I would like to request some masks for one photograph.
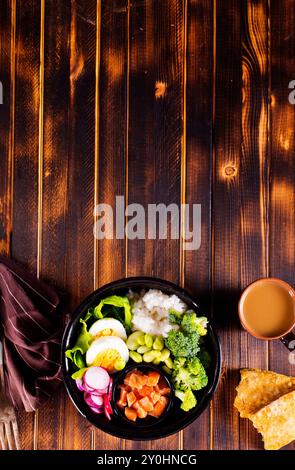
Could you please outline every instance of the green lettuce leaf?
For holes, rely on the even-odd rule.
[[[93,314],[95,318],[100,319],[104,318],[106,315],[102,310],[103,307],[109,305],[118,308],[124,308],[124,320],[122,317],[121,320],[127,328],[131,328],[131,319],[132,321],[131,307],[128,298],[114,295],[103,299],[102,299],[98,306],[93,309]]]
[[[70,359],[75,365],[79,369],[84,368],[86,365],[85,360],[83,356],[89,348],[90,344],[93,339],[92,335],[88,332],[87,327],[87,323],[86,325],[85,319],[80,319],[80,323],[82,324],[79,336],[78,337],[76,343],[73,348],[66,351],[66,357]]]
[[[86,367],[84,367],[80,369],[75,372],[71,375],[72,379],[76,380],[77,379],[81,379],[84,375],[84,374],[88,368]]]

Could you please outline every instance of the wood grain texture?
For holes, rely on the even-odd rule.
[[[85,1],[71,0],[70,48],[70,76],[69,131],[69,146],[68,177],[67,190],[68,198],[66,246],[66,290],[71,293],[71,300],[69,306],[69,313],[80,303],[83,298],[93,290],[94,269],[93,228],[94,176],[95,128],[95,67],[96,45],[96,0]],[[66,396],[62,421],[63,430],[60,444],[63,449],[91,449],[93,442],[93,430],[89,423],[78,414],[70,400]]]
[[[295,369],[288,361],[288,353],[279,342],[258,342],[242,331],[237,316],[237,302],[241,290],[256,278],[269,275],[280,277],[294,285],[295,247],[294,187],[295,107],[288,102],[289,82],[295,79],[295,5],[293,0],[270,1],[266,0],[104,0],[0,0],[0,77],[4,90],[4,104],[0,106],[0,251],[9,254],[58,288],[70,293],[65,311],[67,316],[93,288],[127,275],[153,275],[182,284],[196,296],[205,313],[213,312],[222,344],[224,365],[222,379],[211,407],[191,426],[182,433],[162,440],[140,443],[115,439],[95,429],[80,416],[62,390],[35,414],[19,413],[18,418],[23,449],[179,449],[261,449],[261,438],[247,420],[240,420],[233,404],[240,367],[262,367],[295,376]],[[146,208],[149,203],[202,204],[202,237],[200,250],[182,253],[180,240],[93,240],[94,205],[101,202],[115,206],[115,195],[124,195],[126,203],[140,203]]]
[[[39,77],[40,55],[40,2],[36,0],[30,0],[26,2],[16,1],[16,41],[15,50],[16,54],[15,71],[15,122],[14,183],[13,222],[13,230],[11,252],[13,257],[24,264],[33,272],[37,272],[38,205],[38,153],[39,131]],[[22,449],[31,449],[35,447],[34,436],[34,425],[37,418],[34,413],[19,413],[19,422]]]
[[[132,1],[130,20],[130,105],[128,168],[128,203],[140,203],[146,208],[148,204],[163,203],[167,205],[171,203],[180,204],[182,139],[183,59],[184,24],[182,1],[160,1]],[[179,240],[144,240],[136,239],[128,242],[127,275],[152,275],[178,282],[180,269],[179,258]],[[179,448],[178,435],[163,440],[146,443],[127,443],[127,448]]]
[[[127,102],[126,98],[127,76],[128,18],[127,4],[126,0],[117,0],[110,2],[102,0],[100,13],[101,17],[100,22],[101,26],[99,38],[100,58],[99,78],[97,102],[99,119],[98,126],[98,138],[97,179],[96,184],[97,198],[96,203],[109,204],[113,209],[114,230],[116,230],[115,218],[116,196],[125,196],[125,185],[126,123]],[[97,255],[95,261],[96,276],[95,283],[95,288],[125,276],[125,242],[124,237],[120,239],[105,239],[97,241]],[[104,434],[96,429],[95,434],[95,448],[120,449],[124,444],[122,440]]]
[[[12,6],[10,1],[4,0],[0,2],[0,9],[1,13],[0,20],[0,62],[1,84],[1,99],[3,100],[1,104],[0,123],[0,175],[1,179],[0,194],[0,252],[9,254],[10,248],[10,237],[12,229],[12,216],[11,218],[12,204],[13,176],[12,177],[13,165],[14,108],[14,55],[15,5]]]
[[[268,209],[269,171],[267,145],[268,140],[268,9],[266,0],[243,2],[242,21],[242,108],[241,116],[242,128],[241,165],[239,173],[241,197],[240,216],[241,243],[240,248],[241,267],[240,272],[241,288],[245,287],[256,279],[267,276],[269,263],[268,256]],[[240,367],[246,367],[268,369],[268,346],[266,342],[258,341],[244,331],[241,335],[241,350]],[[240,419],[240,449],[259,449],[263,447],[261,438],[248,420]]]
[[[237,318],[237,298],[240,288],[240,257],[241,237],[239,217],[240,213],[241,141],[241,26],[240,19],[241,15],[240,2],[230,0],[226,2],[216,0],[216,96],[215,141],[215,175],[213,189],[214,256],[214,290],[213,294],[214,308],[214,318],[219,327],[219,335],[222,347],[224,368],[223,376],[212,405],[212,425],[211,447],[215,449],[239,449],[239,425],[238,414],[233,408],[235,388],[239,378],[240,352],[240,327]]]
[[[44,36],[44,58],[43,71],[44,75],[43,122],[43,141],[41,169],[42,189],[40,202],[41,210],[39,217],[41,245],[40,260],[40,276],[62,291],[66,288],[66,233],[68,221],[68,196],[67,192],[68,178],[69,121],[70,83],[69,77],[70,67],[70,56],[69,52],[70,36],[70,11],[69,4],[55,0],[45,3],[44,19],[42,27]],[[65,392],[63,386],[58,394],[51,398],[47,404],[38,411],[38,427],[36,431],[36,441],[38,449],[60,449],[63,432],[64,398]],[[51,431],[56,428],[56,432]]]
[[[97,202],[110,204],[114,211],[115,220],[116,195],[125,197],[125,183],[126,127],[127,101],[126,97],[127,83],[127,59],[128,37],[128,13],[126,0],[116,0],[111,2],[103,1],[101,7],[100,59],[99,86],[98,104],[99,108],[98,176],[97,185]],[[97,284],[102,285],[125,276],[125,243],[124,238],[118,239],[103,239],[98,242],[97,271]],[[112,256],[116,251],[116,257]],[[117,225],[114,224],[114,231]]]
[[[271,138],[270,142],[271,148],[270,177],[271,181],[270,190],[270,274],[275,277],[279,277],[294,286],[294,275],[295,253],[294,243],[295,221],[294,213],[295,195],[295,172],[294,163],[295,141],[294,137],[295,121],[295,107],[289,103],[288,96],[291,90],[288,88],[289,82],[295,78],[295,34],[294,30],[295,12],[295,5],[293,1],[287,0],[283,2],[272,2],[270,14],[271,34],[271,60],[270,64],[271,80]],[[288,360],[288,352],[280,342],[271,342],[270,347],[270,358],[269,365],[271,370],[295,376],[295,366],[290,364]],[[295,450],[294,442],[285,448]]]
[[[188,4],[187,47],[187,77],[186,118],[187,122],[186,143],[186,187],[185,202],[190,205],[192,213],[192,204],[201,204],[201,245],[198,250],[184,251],[184,285],[198,300],[205,314],[210,314],[211,254],[211,222],[210,218],[211,204],[210,188],[211,184],[213,101],[212,87],[213,73],[213,22],[214,6],[212,0],[198,1],[190,0]],[[208,408],[196,422],[184,431],[184,449],[208,449],[210,444],[210,414]]]

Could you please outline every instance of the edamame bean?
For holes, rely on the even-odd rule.
[[[146,345],[145,340],[145,334],[143,333],[137,338],[137,342],[138,346],[142,346]]]
[[[171,358],[169,357],[164,361],[166,366],[170,369],[174,368],[173,367],[173,362]]]
[[[121,358],[119,358],[115,361],[114,366],[117,371],[123,370],[126,365],[126,362]]]
[[[145,362],[151,362],[155,359],[159,359],[159,356],[158,351],[152,350],[153,351],[146,352],[143,356],[144,363]]]
[[[143,336],[143,333],[140,331],[135,331],[129,336],[126,342],[126,344],[129,350],[136,350],[138,346],[138,345],[137,341],[140,336]]]
[[[137,352],[141,354],[143,354],[149,351],[151,351],[151,348],[150,348],[146,346],[140,346],[137,348]]]
[[[166,348],[162,350],[161,353],[161,361],[163,361],[163,362],[169,358],[170,356],[170,351]]]
[[[148,348],[152,348],[153,346],[153,339],[152,335],[151,335],[147,333],[145,335],[145,344]]]
[[[164,347],[164,341],[162,336],[157,336],[153,344],[153,348],[156,350],[157,350],[161,351]]]
[[[130,356],[132,360],[133,358],[133,361],[137,363],[141,363],[143,359],[142,358],[142,357],[138,352],[134,351],[130,351]]]
[[[158,365],[161,363],[161,360],[156,358],[156,359],[153,360],[153,364]]]

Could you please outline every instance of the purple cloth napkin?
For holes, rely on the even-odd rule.
[[[53,393],[61,382],[60,348],[62,331],[62,319],[57,309],[60,304],[60,299],[56,292],[51,288],[11,260],[0,255],[0,339],[3,344],[5,375],[5,385],[7,397],[17,410],[33,411],[40,407]]]

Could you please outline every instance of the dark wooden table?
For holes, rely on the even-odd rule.
[[[254,449],[262,447],[261,438],[246,420],[240,420],[232,405],[241,367],[258,367],[295,375],[295,369],[288,363],[288,353],[279,342],[258,342],[242,331],[237,318],[237,299],[242,288],[256,278],[273,275],[294,284],[295,124],[294,106],[288,102],[288,84],[295,76],[295,0],[0,0],[0,73],[4,101],[0,108],[0,249],[25,265],[52,284],[72,294],[68,313],[93,289],[112,280],[133,275],[149,275],[161,277],[183,285],[197,297],[205,312],[212,314],[218,327],[223,351],[223,376],[211,406],[195,423],[181,433],[156,442],[136,443],[113,438],[90,426],[76,411],[63,390],[36,413],[18,414],[23,449],[99,449],[103,448],[204,449]],[[198,203],[202,205],[202,242],[198,251],[184,251],[180,240],[106,240],[95,242],[93,235],[93,208],[99,201],[114,205],[116,195],[124,195],[127,203]]]

